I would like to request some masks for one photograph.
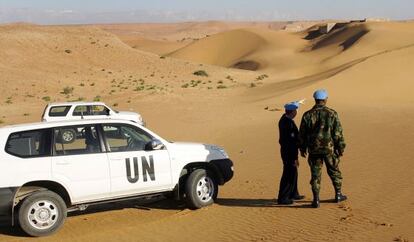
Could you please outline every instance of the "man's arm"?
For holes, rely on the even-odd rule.
[[[302,157],[306,157],[307,145],[307,127],[305,115],[303,115],[301,121],[299,132],[299,142],[298,146],[300,150],[301,155]]]
[[[279,122],[278,127],[279,125],[279,141],[280,145],[285,145],[287,144],[288,134],[289,136],[288,132],[289,132],[287,124],[285,120],[283,119],[282,118]]]
[[[334,116],[333,129],[333,138],[332,136],[334,143],[334,151],[338,156],[342,156],[344,152],[346,145],[343,134],[343,130],[340,122],[339,117],[337,113],[336,112]]]

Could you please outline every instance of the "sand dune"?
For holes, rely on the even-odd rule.
[[[184,39],[198,39],[203,38],[209,35],[241,28],[253,27],[255,28],[279,30],[283,28],[286,24],[286,22],[231,22],[210,21],[206,22],[195,22],[173,23],[155,23],[149,24],[145,23],[141,24],[120,24],[94,25],[106,31],[119,35],[126,35],[142,37],[158,40],[177,41],[181,41]]]
[[[233,65],[239,59],[256,51],[259,47],[265,43],[265,40],[258,35],[252,32],[243,30],[233,30],[233,31],[217,34],[213,36],[205,38],[167,55],[172,57],[191,60],[191,61],[227,67]]]
[[[227,67],[234,67],[244,69],[256,69],[266,73],[276,73],[280,81],[300,78],[334,70],[341,66],[351,63],[359,59],[397,48],[401,48],[412,45],[412,24],[392,23],[352,23],[340,25],[328,34],[320,34],[317,26],[298,33],[257,29],[243,29],[217,34],[193,43],[172,53],[171,57],[184,59]],[[256,63],[256,68],[245,68],[239,63]],[[382,33],[387,30],[388,34]]]
[[[192,42],[193,40],[178,41],[174,41],[158,40],[148,39],[140,37],[128,35],[118,35],[119,38],[125,43],[132,47],[132,48],[151,53],[154,53],[163,56],[167,54],[175,51],[178,49],[182,48]]]
[[[112,33],[118,36],[123,41],[132,47],[140,50],[163,55],[173,52],[193,42],[211,35],[236,29],[251,27],[262,29],[280,30],[288,23],[284,22],[231,22],[210,21],[206,22],[167,23],[165,24],[156,23],[150,24],[119,24],[93,25],[111,33]]]
[[[131,26],[111,25],[111,33],[89,26],[55,26],[15,25],[0,26],[0,90],[3,94],[0,119],[1,125],[39,120],[47,95],[52,100],[72,100],[80,97],[90,100],[99,95],[103,101],[120,109],[139,111],[154,131],[171,140],[187,140],[219,144],[225,148],[235,162],[235,178],[220,189],[219,198],[214,206],[195,211],[187,210],[183,204],[165,200],[151,204],[136,202],[103,207],[94,212],[69,217],[62,230],[43,241],[129,241],[139,239],[148,241],[340,241],[412,241],[414,237],[413,165],[414,103],[412,76],[414,72],[414,23],[385,23],[355,23],[337,29],[326,35],[315,35],[315,27],[296,33],[270,30],[260,27],[227,30],[196,41],[172,53],[170,57],[162,58],[158,55],[135,49],[122,42],[118,32],[131,31]],[[343,124],[347,148],[341,163],[344,179],[344,191],[350,199],[342,204],[331,203],[333,191],[327,174],[323,171],[321,197],[323,201],[321,209],[310,209],[311,193],[309,183],[309,169],[305,159],[300,158],[299,189],[307,198],[288,207],[278,205],[274,202],[282,169],[278,143],[277,121],[282,113],[278,111],[286,102],[306,98],[306,104],[300,108],[296,122],[300,123],[300,116],[313,105],[312,94],[316,88],[326,88],[330,96],[327,104],[337,110]],[[16,228],[0,227],[0,241],[27,241]],[[161,40],[144,33],[142,41],[150,40],[160,50],[174,39]],[[231,67],[242,62],[259,63],[257,71],[239,70]],[[75,86],[74,93],[67,96],[61,93],[64,86]],[[214,29],[215,23],[203,30],[203,24],[193,23],[200,33]],[[195,70],[205,70],[210,76],[204,77],[192,75]],[[141,29],[152,29],[152,25],[141,25]],[[173,37],[176,29],[168,33]],[[201,82],[193,86],[195,79]]]

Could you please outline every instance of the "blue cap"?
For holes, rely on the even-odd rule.
[[[320,90],[315,91],[313,95],[314,99],[319,100],[324,100],[328,98],[328,94],[326,90],[322,89],[318,89]]]
[[[299,102],[295,101],[296,102],[291,102],[284,105],[285,110],[295,110],[299,108]]]

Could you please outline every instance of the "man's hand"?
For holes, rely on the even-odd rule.
[[[305,151],[300,151],[301,156],[305,158],[306,158],[307,152]]]
[[[294,165],[295,167],[299,167],[300,163],[299,165],[299,160],[298,159],[294,161]]]
[[[339,157],[343,156],[343,152],[340,150],[336,149],[334,152],[334,154],[338,157]]]

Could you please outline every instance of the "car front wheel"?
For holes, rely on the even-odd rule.
[[[207,206],[213,204],[215,199],[217,198],[218,190],[218,186],[214,176],[210,171],[202,169],[197,169],[190,174],[186,182],[185,191],[187,203],[190,208],[196,209]]]
[[[21,204],[18,214],[19,218],[19,222],[20,226],[24,232],[31,236],[37,237],[49,235],[57,231],[63,224],[66,218],[67,214],[67,208],[65,203],[61,197],[57,194],[51,191],[41,191],[33,194],[25,198]]]

